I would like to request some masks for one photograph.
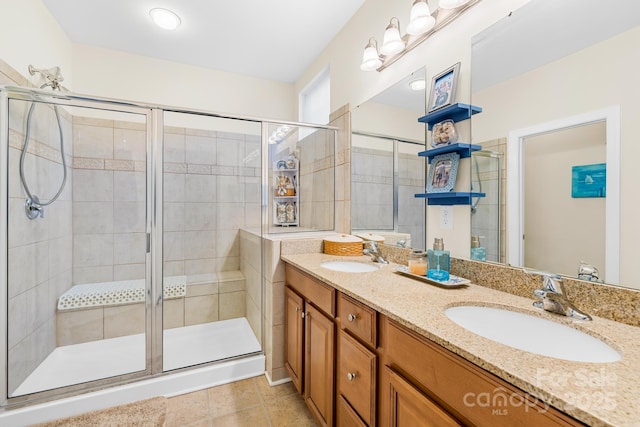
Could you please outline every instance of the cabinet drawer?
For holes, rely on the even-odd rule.
[[[353,299],[339,292],[338,301],[338,315],[342,329],[347,330],[362,340],[373,348],[376,347],[377,330],[376,329],[376,311]]]
[[[336,313],[335,306],[335,298],[336,290],[332,287],[325,284],[309,276],[289,264],[285,264],[286,283],[293,289],[317,307],[334,318]]]
[[[377,356],[345,332],[341,332],[339,342],[338,391],[368,425],[375,425],[376,373],[376,366]]]
[[[444,408],[466,424],[474,425],[509,426],[519,425],[552,426],[581,426],[582,424],[557,410],[544,404],[537,399],[422,336],[385,317],[382,323],[383,333],[381,343],[384,348],[385,362],[411,380],[415,386],[435,400]],[[489,396],[494,405],[478,404],[478,396],[483,397]]]

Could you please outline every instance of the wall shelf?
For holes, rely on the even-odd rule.
[[[461,103],[456,103],[427,114],[419,118],[418,121],[422,123],[426,123],[430,132],[434,124],[438,123],[444,120],[450,119],[456,122],[468,119],[473,115],[482,112],[482,107]]]
[[[472,198],[481,197],[485,197],[486,193],[474,192],[444,192],[440,193],[425,193],[415,194],[415,198],[426,198],[428,205],[471,205]]]
[[[470,157],[472,152],[481,150],[482,146],[465,143],[456,143],[454,144],[446,145],[444,146],[424,151],[418,153],[419,156],[423,157],[427,157],[429,162],[430,162],[433,157],[437,155],[444,154],[452,152],[456,152],[460,154],[461,159]]]

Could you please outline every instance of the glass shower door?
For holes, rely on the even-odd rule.
[[[261,239],[261,123],[180,112],[164,112],[162,179],[162,277],[163,285],[162,324],[162,368],[167,371],[261,351],[262,332]]]
[[[79,389],[86,384],[144,374],[148,366],[149,347],[147,343],[148,313],[147,195],[147,149],[150,145],[147,110],[119,106],[117,111],[89,102],[59,105],[9,98],[7,202],[7,304],[7,367],[8,397],[12,398],[64,387]]]

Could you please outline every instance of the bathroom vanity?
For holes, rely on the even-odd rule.
[[[640,339],[640,329],[601,318],[581,323],[532,308],[531,300],[472,284],[462,289],[442,289],[395,274],[395,264],[380,266],[371,272],[357,273],[328,270],[320,265],[326,261],[335,260],[335,256],[316,253],[283,256],[286,266],[286,313],[285,326],[286,366],[292,379],[319,423],[324,426],[417,426],[430,419],[434,425],[512,426],[517,425],[553,426],[601,425],[634,425],[640,414],[629,398],[640,394],[640,375],[636,369],[640,354],[634,343]],[[505,308],[538,316],[574,327],[605,341],[623,355],[622,360],[611,363],[582,363],[542,356],[513,348],[474,334],[454,323],[444,313],[447,308],[467,304]],[[366,257],[339,257],[367,264],[372,264]]]

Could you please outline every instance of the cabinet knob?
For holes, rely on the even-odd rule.
[[[300,308],[296,306],[295,310],[296,312],[296,313],[300,311]]]
[[[358,314],[353,314],[349,313],[347,317],[348,321],[352,322],[358,319]]]
[[[356,379],[357,375],[357,373],[355,373],[349,372],[348,374],[347,372],[347,377],[348,381],[352,381]]]

